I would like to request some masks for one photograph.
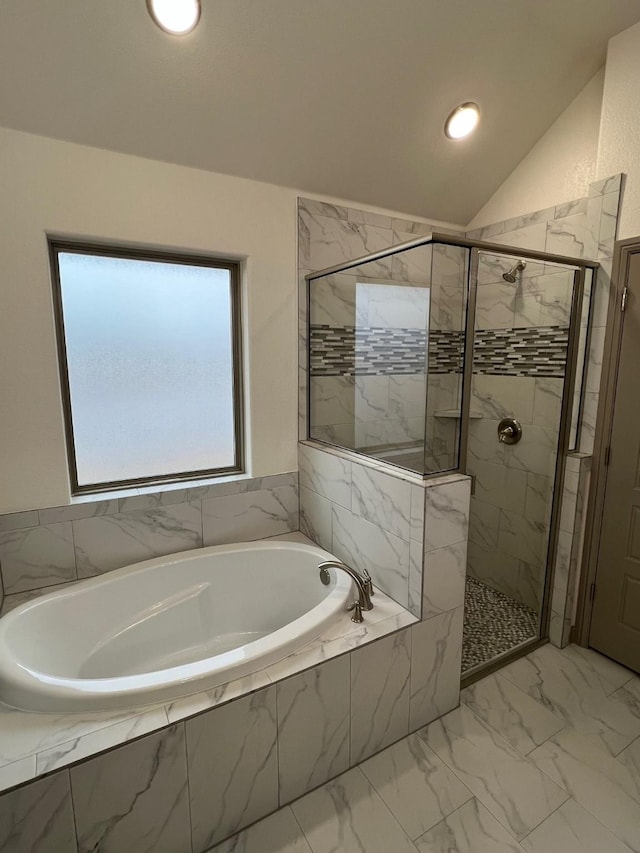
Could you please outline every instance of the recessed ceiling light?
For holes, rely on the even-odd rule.
[[[200,0],[147,0],[147,6],[150,14],[156,24],[165,31],[171,34],[181,35],[191,32],[198,23],[200,16]]]
[[[479,121],[479,109],[478,105],[472,102],[466,102],[454,109],[445,122],[445,133],[448,138],[453,139],[460,139],[469,135],[476,127]]]

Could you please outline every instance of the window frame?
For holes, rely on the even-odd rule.
[[[129,247],[47,236],[50,267],[60,388],[62,398],[68,469],[72,497],[140,487],[245,474],[245,415],[243,381],[243,343],[241,281],[241,262],[233,259],[169,251],[161,249]],[[177,473],[85,484],[79,484],[78,479],[66,342],[60,271],[58,256],[61,252],[133,260],[151,261],[228,270],[230,278],[232,384],[233,388],[234,463],[223,468],[201,469]]]

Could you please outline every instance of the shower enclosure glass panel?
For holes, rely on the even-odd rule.
[[[468,248],[439,244],[425,244],[310,280],[309,296],[309,438],[345,447],[422,474],[458,468],[462,374],[467,291]]]

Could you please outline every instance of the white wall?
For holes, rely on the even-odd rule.
[[[618,237],[624,239],[640,235],[640,22],[611,39],[608,47],[600,138],[596,174],[596,181],[621,172],[626,175],[623,192]]]
[[[0,257],[0,513],[70,502],[54,332],[46,234],[69,235],[246,258],[246,329],[249,382],[250,472],[257,476],[293,470],[297,468],[296,231],[296,192],[278,187],[104,151],[7,130],[0,130]]]
[[[592,79],[549,129],[467,226],[468,231],[588,195],[588,186],[595,178],[604,78],[604,68]],[[614,167],[607,172],[607,176],[623,170]],[[516,114],[512,120],[517,123],[518,118]],[[506,126],[503,133],[510,132]]]

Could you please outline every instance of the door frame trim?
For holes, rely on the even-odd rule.
[[[623,290],[628,281],[630,256],[640,253],[640,236],[615,242],[609,297],[600,390],[596,422],[590,485],[586,512],[585,539],[579,579],[575,625],[571,632],[571,641],[583,646],[588,646],[591,627],[593,602],[589,593],[596,579],[606,489],[607,469],[605,462],[605,452],[610,443],[612,433],[623,324],[623,314],[620,309]]]

